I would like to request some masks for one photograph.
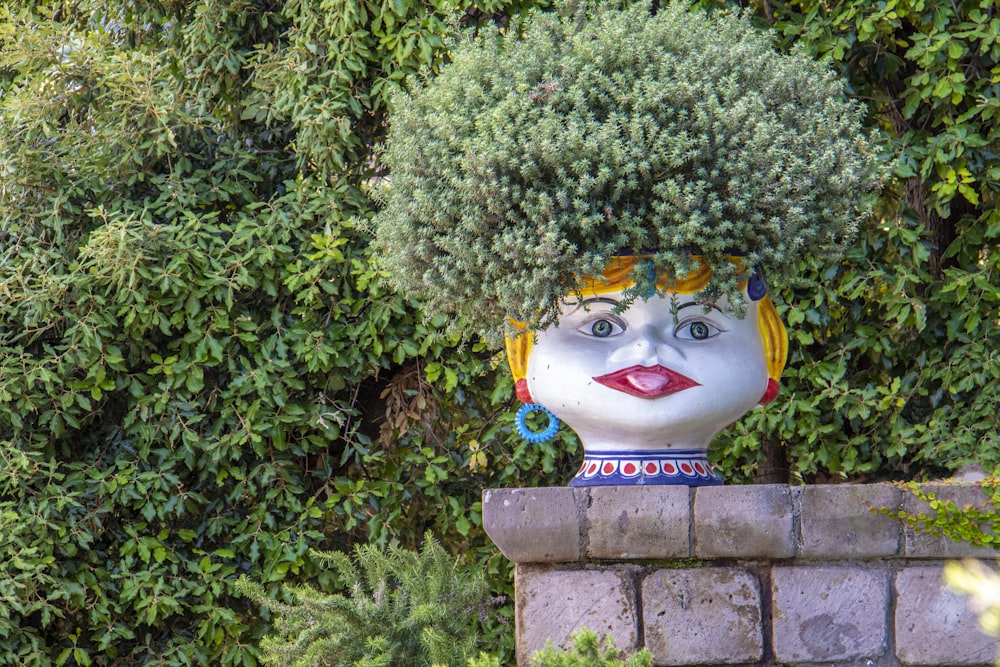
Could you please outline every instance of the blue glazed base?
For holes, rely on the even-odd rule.
[[[569,486],[665,485],[708,486],[722,485],[723,481],[712,469],[707,460],[706,452],[699,450],[665,450],[657,451],[608,452],[586,451],[584,462],[576,476],[570,481]]]

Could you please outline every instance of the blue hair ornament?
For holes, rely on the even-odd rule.
[[[556,434],[560,426],[560,421],[553,413],[543,406],[538,404],[524,404],[518,411],[515,418],[515,427],[518,433],[524,440],[534,444],[545,442],[552,439]],[[548,416],[549,422],[546,428],[541,431],[533,431],[529,429],[526,423],[526,419],[529,413],[538,411],[542,412]]]

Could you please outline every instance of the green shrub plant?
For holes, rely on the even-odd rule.
[[[343,592],[326,594],[306,585],[284,589],[291,603],[274,602],[262,585],[243,575],[236,584],[239,591],[275,615],[274,633],[263,640],[262,663],[292,667],[502,667],[501,656],[496,652],[498,627],[485,631],[487,620],[494,616],[493,603],[483,571],[477,566],[454,558],[428,533],[419,552],[393,546],[383,549],[370,545],[356,545],[353,557],[341,552],[315,554],[336,573],[343,586]],[[585,628],[574,635],[571,649],[557,649],[550,643],[531,657],[533,667],[652,667],[651,653],[644,649],[627,658],[609,637],[603,640]]]
[[[334,569],[346,592],[326,595],[306,586],[292,590],[293,604],[281,604],[269,600],[263,587],[244,576],[238,582],[239,590],[276,614],[275,634],[263,640],[264,663],[292,667],[319,667],[325,665],[351,667],[464,666],[485,644],[480,625],[492,614],[490,595],[484,574],[476,565],[464,564],[454,559],[428,532],[420,552],[391,546],[384,550],[371,545],[357,545],[352,558],[341,552],[319,554],[322,561]]]
[[[550,644],[532,656],[532,662],[535,667],[652,667],[652,657],[648,650],[643,649],[630,656],[626,656],[616,648],[614,643],[609,637],[602,640],[592,631],[583,629],[574,636],[574,643],[572,649],[560,650],[555,648]]]
[[[842,82],[828,68],[801,54],[776,54],[767,37],[738,15],[707,16],[674,2],[653,13],[645,2],[623,8],[613,3],[567,2],[529,22],[522,34],[484,34],[477,40],[455,39],[450,61],[439,74],[415,80],[395,98],[384,162],[393,175],[382,193],[388,203],[376,218],[378,242],[393,282],[434,312],[454,312],[488,338],[497,340],[510,316],[542,328],[555,320],[562,300],[582,276],[600,275],[612,255],[650,253],[656,271],[638,270],[633,297],[657,289],[657,276],[667,276],[667,291],[700,263],[713,272],[701,296],[709,300],[725,295],[740,304],[739,272],[760,271],[779,283],[810,254],[835,255],[854,232],[878,188],[881,164],[873,138],[860,127],[860,105],[845,98]]]

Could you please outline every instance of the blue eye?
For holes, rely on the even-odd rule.
[[[593,323],[591,330],[592,334],[597,337],[607,337],[613,334],[614,326],[609,320],[602,319]]]
[[[689,340],[705,340],[714,337],[722,332],[719,328],[707,322],[699,320],[695,320],[682,325],[675,330],[675,337],[680,339]]]
[[[597,317],[584,323],[578,330],[587,335],[598,338],[605,338],[619,335],[624,332],[625,326],[623,322],[609,317]]]

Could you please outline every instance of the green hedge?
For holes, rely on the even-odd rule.
[[[993,471],[1000,463],[1000,432],[996,429],[1000,400],[1000,317],[1000,172],[995,159],[1000,150],[1000,88],[1000,16],[991,0],[942,3],[914,0],[817,2],[812,0],[773,1],[760,8],[759,23],[773,27],[779,46],[800,48],[841,71],[852,93],[867,103],[872,124],[882,125],[890,139],[885,152],[896,161],[894,184],[884,193],[875,216],[864,229],[842,263],[803,272],[803,283],[778,289],[791,339],[791,353],[781,399],[720,438],[715,450],[719,465],[738,478],[752,478],[768,452],[772,467],[789,469],[793,480],[909,478],[938,475],[973,461]]]
[[[439,62],[440,36],[464,5],[446,2],[252,2],[127,3],[82,0],[0,8],[0,564],[0,664],[255,664],[268,618],[233,591],[235,578],[244,573],[276,590],[279,583],[308,580],[330,590],[340,582],[318,568],[309,548],[342,548],[359,541],[414,544],[428,527],[451,538],[448,546],[491,559],[495,581],[506,581],[506,567],[478,528],[478,486],[539,478],[562,455],[509,445],[508,381],[494,379],[494,357],[442,335],[409,304],[388,292],[371,262],[365,220],[373,208],[361,188],[375,174],[371,149],[382,133],[387,91],[403,74]]]

